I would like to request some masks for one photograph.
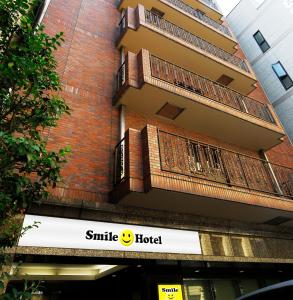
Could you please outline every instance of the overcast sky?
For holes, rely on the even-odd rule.
[[[222,11],[225,16],[235,7],[237,3],[241,1],[239,0],[217,0],[217,2],[219,5]]]

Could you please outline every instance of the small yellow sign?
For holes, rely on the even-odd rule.
[[[159,299],[160,300],[183,300],[182,291],[182,286],[180,285],[158,285]]]

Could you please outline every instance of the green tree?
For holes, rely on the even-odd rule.
[[[54,52],[63,40],[61,32],[52,37],[45,33],[43,25],[35,25],[35,14],[36,8],[39,4],[39,0],[0,0],[0,249],[2,253],[0,260],[0,265],[4,265],[5,256],[3,250],[14,245],[19,234],[20,226],[15,220],[16,216],[23,213],[33,202],[39,202],[48,197],[48,189],[55,186],[61,180],[60,173],[62,165],[66,162],[66,155],[70,150],[66,148],[62,149],[57,152],[48,150],[46,139],[43,134],[44,129],[57,126],[57,122],[64,113],[69,113],[69,108],[64,101],[58,94],[61,88],[59,77],[56,71],[56,61],[54,57]],[[27,299],[17,295],[16,299]],[[3,284],[0,280],[0,291]]]

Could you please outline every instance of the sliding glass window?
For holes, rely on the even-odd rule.
[[[255,40],[261,49],[264,54],[270,47],[266,40],[265,39],[260,31],[257,31],[253,36]]]
[[[280,62],[278,62],[274,64],[273,63],[272,67],[275,73],[279,79],[283,86],[286,90],[290,89],[293,85],[293,82],[291,78],[288,74],[283,66]]]

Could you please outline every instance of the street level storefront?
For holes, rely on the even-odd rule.
[[[265,286],[293,278],[293,242],[286,228],[274,231],[274,227],[242,224],[220,222],[212,219],[205,220],[194,216],[172,216],[167,214],[155,215],[151,212],[126,211],[119,214],[107,211],[95,211],[90,217],[89,210],[86,217],[84,211],[77,216],[72,213],[56,213],[54,218],[49,210],[47,215],[35,214],[33,210],[24,220],[24,227],[36,223],[38,227],[30,230],[19,239],[18,247],[15,248],[15,263],[22,261],[11,284],[21,285],[23,279],[42,281],[39,290],[34,296],[35,299],[86,299],[98,294],[97,299],[148,300],[230,300]]]
[[[18,280],[12,282],[13,285],[21,285],[21,278],[41,280],[41,286],[34,299],[91,299],[92,295],[97,295],[96,299],[147,300],[163,300],[172,299],[177,300],[181,299],[188,300],[231,300],[260,288],[292,278],[292,266],[287,264],[258,264],[206,262],[196,262],[165,260],[110,259],[104,258],[71,258],[59,256],[21,256],[17,258],[31,261],[22,263]]]

